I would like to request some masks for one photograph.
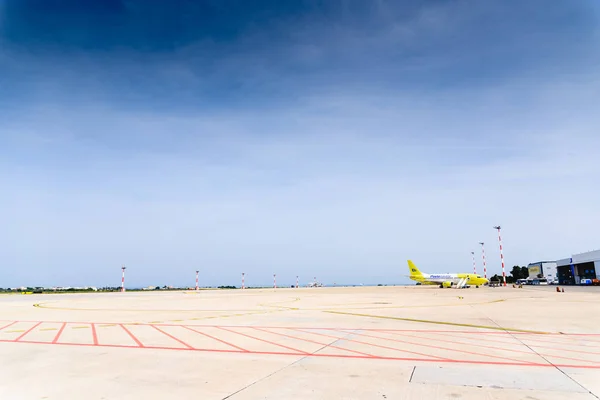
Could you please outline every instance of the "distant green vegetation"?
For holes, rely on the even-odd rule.
[[[519,279],[526,279],[529,275],[529,271],[527,267],[513,266],[512,271],[511,269],[510,274],[506,278],[506,283],[515,283]],[[496,274],[490,278],[490,282],[502,282],[502,276]]]

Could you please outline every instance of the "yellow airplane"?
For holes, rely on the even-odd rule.
[[[408,260],[408,265],[410,273],[409,278],[414,281],[419,282],[425,285],[438,285],[442,288],[447,288],[452,287],[463,288],[469,285],[473,285],[477,287],[481,285],[485,285],[489,283],[488,279],[481,277],[480,275],[467,273],[457,273],[453,274],[449,273],[443,274],[430,274],[422,273],[411,260]]]

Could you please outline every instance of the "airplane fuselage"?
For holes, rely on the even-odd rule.
[[[466,283],[473,285],[482,285],[488,282],[487,280],[475,274],[462,273],[452,274],[449,273],[445,274],[427,274],[423,273],[421,277],[409,277],[413,280],[428,284],[442,284],[450,281],[453,285],[457,285],[460,281],[466,279]]]
[[[452,273],[430,274],[424,273],[418,270],[418,268],[409,260],[409,267],[410,273],[409,278],[414,281],[427,285],[440,285],[446,287],[456,286],[457,287],[463,287],[467,285],[480,286],[488,283],[487,279],[476,274],[466,273]]]

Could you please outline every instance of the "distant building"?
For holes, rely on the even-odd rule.
[[[573,257],[562,259],[557,261],[557,272],[560,285],[561,284],[580,284],[582,279],[600,279],[600,250],[571,255]]]
[[[553,261],[539,261],[541,262],[531,263],[528,266],[528,279],[545,278],[549,284],[558,281],[557,268],[557,262]]]

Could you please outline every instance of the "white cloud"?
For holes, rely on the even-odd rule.
[[[311,98],[302,108],[285,109],[277,113],[227,112],[196,116],[136,114],[105,109],[56,109],[2,131],[20,133],[10,141],[13,157],[3,162],[1,180],[7,194],[0,201],[4,214],[4,260],[23,267],[45,262],[54,272],[46,278],[62,284],[69,279],[64,265],[78,266],[95,282],[109,283],[114,272],[107,267],[124,263],[147,270],[153,280],[168,273],[181,281],[197,266],[219,266],[210,283],[232,283],[242,267],[257,281],[276,270],[282,281],[299,273],[331,281],[349,280],[366,282],[373,276],[401,282],[406,258],[413,258],[429,271],[469,269],[470,253],[481,239],[489,243],[490,272],[496,272],[494,223],[504,225],[507,263],[513,264],[567,256],[572,252],[595,247],[595,229],[600,219],[595,211],[600,192],[593,182],[600,172],[595,151],[599,143],[593,104],[584,105],[593,95],[576,87],[570,92],[560,85],[561,94],[548,101],[545,94],[559,89],[527,89],[543,96],[531,96],[525,105],[530,112],[516,115],[504,101],[517,95],[455,93],[456,104],[429,98],[395,99],[391,96]],[[51,142],[23,139],[22,132],[44,133],[41,138],[55,138]],[[570,115],[559,114],[566,104],[573,106]],[[139,283],[149,283],[139,275]]]

